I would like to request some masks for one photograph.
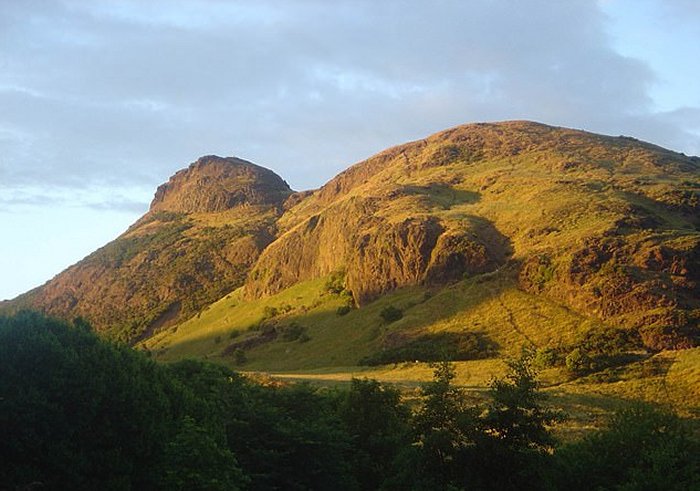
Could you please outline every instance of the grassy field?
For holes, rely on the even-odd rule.
[[[614,138],[520,123],[453,130],[383,152],[341,174],[325,188],[302,199],[275,222],[281,234],[247,278],[248,295],[261,297],[250,301],[241,289],[233,292],[186,321],[159,333],[140,345],[165,362],[191,357],[205,358],[251,374],[330,385],[347,383],[352,377],[369,377],[400,385],[408,395],[433,375],[429,364],[405,357],[399,363],[371,367],[362,364],[429,336],[473,336],[490,347],[477,356],[457,362],[457,382],[479,398],[491,379],[503,375],[506,358],[519,356],[523,348],[570,350],[590,329],[660,327],[676,314],[692,319],[698,302],[669,272],[670,265],[654,265],[657,257],[668,263],[690,261],[699,238],[689,196],[697,189],[697,161],[627,138]],[[700,350],[638,354],[625,364],[574,379],[565,368],[547,369],[540,377],[553,403],[572,415],[571,434],[598,425],[603,415],[635,398],[666,405],[687,416],[697,416],[700,405]],[[417,259],[400,247],[379,249],[377,256],[354,256],[355,242],[345,243],[345,227],[355,226],[355,236],[382,237],[387,225],[429,216],[438,218],[447,233],[483,241],[497,270],[432,289],[428,280],[404,281],[403,266]],[[357,294],[358,288],[379,278],[378,300],[348,311],[350,296],[335,285],[333,275],[309,280],[334,269],[356,272],[357,283],[339,281]],[[665,308],[659,285],[678,297]],[[390,307],[403,314],[390,323],[381,314]],[[213,227],[235,218],[223,215],[210,218]],[[381,269],[385,256],[394,267]],[[363,269],[370,257],[377,267]],[[396,286],[419,283],[387,293]],[[386,240],[401,242],[387,232]]]
[[[497,354],[492,358],[456,362],[456,383],[466,388],[475,401],[481,399],[491,380],[506,373],[504,359],[518,356],[523,347],[543,348],[565,345],[576,340],[576,335],[596,325],[595,321],[516,288],[507,267],[494,273],[465,280],[435,292],[419,287],[402,289],[360,309],[353,309],[341,317],[336,311],[348,302],[346,294],[329,292],[330,277],[302,283],[271,297],[253,301],[245,300],[240,291],[233,292],[184,323],[159,334],[140,346],[148,349],[159,359],[166,362],[189,357],[204,358],[259,377],[332,386],[347,384],[353,378],[372,378],[397,385],[409,399],[416,396],[418,387],[432,377],[431,364],[412,361],[373,367],[357,365],[361,358],[383,348],[398,336],[402,339],[426,332],[479,332],[497,345]],[[612,411],[637,399],[669,407],[685,417],[700,418],[700,348],[644,357],[632,363],[572,380],[564,369],[554,368],[541,371],[540,378],[551,404],[570,416],[556,429],[562,438],[574,438],[600,425]],[[285,341],[280,337],[245,350],[246,362],[242,363],[226,348],[261,335],[260,325],[274,325],[279,332],[291,324],[303,326],[306,340]],[[399,320],[386,325],[379,313],[389,305],[399,308],[405,315]]]
[[[523,347],[542,347],[570,343],[578,333],[590,327],[595,322],[544,299],[517,289],[508,268],[497,272],[468,279],[434,292],[421,286],[401,289],[359,309],[352,309],[345,315],[338,315],[338,308],[347,305],[348,297],[342,293],[336,294],[327,291],[328,277],[298,284],[276,295],[253,301],[246,301],[240,291],[233,292],[189,320],[150,339],[143,346],[156,353],[162,360],[172,360],[190,356],[213,358],[233,366],[235,361],[223,354],[228,346],[258,336],[260,325],[271,324],[280,329],[295,323],[305,329],[307,341],[284,342],[280,338],[246,350],[247,363],[237,368],[272,371],[305,370],[336,366],[356,366],[364,356],[423,333],[468,332],[477,333],[495,346],[500,356],[516,356]],[[386,324],[379,314],[389,305],[403,311],[403,319]]]

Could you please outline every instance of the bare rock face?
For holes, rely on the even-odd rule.
[[[361,304],[374,299],[382,293],[393,290],[400,286],[420,283],[423,279],[433,251],[444,228],[436,217],[418,217],[407,219],[397,223],[382,223],[374,233],[366,233],[358,237],[349,259],[347,285],[352,290],[357,302]]]
[[[223,158],[215,156],[207,156],[199,159],[187,168],[178,172],[166,183],[158,187],[150,207],[151,212],[166,211],[184,213],[196,213],[219,212],[240,206],[251,205],[264,205],[281,206],[292,192],[287,183],[272,171],[238,158]]]
[[[351,291],[357,305],[366,304],[382,294],[400,287],[419,284],[443,285],[469,275],[492,271],[506,260],[508,247],[507,239],[500,235],[486,220],[478,220],[478,226],[460,226],[432,215],[419,215],[395,222],[377,215],[384,200],[353,197],[312,216],[277,239],[262,254],[246,281],[246,293],[252,298],[273,294],[298,282],[323,276],[338,271],[346,271],[346,288]]]
[[[581,312],[586,312],[612,324],[638,329],[645,344],[652,349],[676,349],[692,347],[696,338],[700,314],[700,237],[694,234],[688,236],[667,238],[656,236],[626,238],[612,236],[587,239],[568,256],[554,260],[546,256],[530,257],[520,270],[520,284],[525,290],[546,295]]]

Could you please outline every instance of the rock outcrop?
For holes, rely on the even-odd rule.
[[[150,208],[151,212],[164,211],[183,213],[209,213],[220,212],[241,206],[273,206],[280,207],[292,192],[287,183],[272,171],[238,158],[223,158],[215,156],[206,156],[199,159],[187,168],[177,172],[168,182],[158,187]]]
[[[201,309],[242,284],[259,255],[275,237],[276,229],[275,222],[281,213],[283,203],[293,193],[287,184],[272,171],[239,159],[208,156],[200,159],[159,187],[149,211],[121,236],[66,270],[44,285],[15,299],[6,309],[33,308],[62,318],[85,317],[99,331],[126,341],[135,342],[195,314]]]
[[[276,293],[299,282],[341,272],[358,306],[399,287],[421,284],[434,288],[501,268],[519,282],[520,288],[610,325],[639,330],[649,348],[678,348],[696,344],[699,334],[700,160],[627,137],[612,137],[534,123],[517,121],[462,126],[387,150],[347,169],[317,190],[295,193],[273,172],[237,158],[203,157],[159,187],[149,212],[120,237],[43,286],[10,303],[5,309],[25,305],[65,317],[84,315],[100,329],[135,341],[192,315],[206,305],[241,285],[249,301]]]

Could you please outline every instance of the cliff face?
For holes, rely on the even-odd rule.
[[[203,157],[159,187],[149,212],[126,233],[43,286],[11,303],[39,308],[60,316],[84,315],[99,328],[135,341],[198,312],[202,307],[242,285],[249,301],[272,294],[305,280],[341,272],[358,306],[394,289],[418,283],[435,287],[504,267],[523,289],[614,326],[639,329],[649,347],[684,347],[697,341],[700,316],[700,231],[700,160],[626,137],[610,137],[527,122],[463,125],[386,151],[347,169],[316,191],[293,193],[282,179],[264,168],[233,158]]]
[[[124,340],[134,342],[188,317],[243,283],[249,270],[263,249],[274,239],[276,220],[281,212],[283,203],[292,192],[284,181],[271,171],[239,159],[211,157],[204,157],[176,174],[165,184],[159,187],[149,211],[121,236],[60,274],[43,286],[20,297],[11,303],[13,308],[20,306],[35,308],[63,318],[85,317],[99,330]]]
[[[657,347],[684,347],[697,337],[699,313],[698,271],[700,160],[625,137],[609,137],[528,122],[464,125],[381,153],[344,171],[317,191],[297,199],[277,222],[282,233],[261,255],[244,286],[250,299],[272,294],[301,281],[344,270],[346,286],[361,305],[394,288],[421,283],[437,286],[469,276],[492,271],[508,262],[516,272],[522,288],[617,326],[643,329],[647,344]]]

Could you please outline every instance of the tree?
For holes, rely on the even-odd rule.
[[[453,363],[443,361],[432,365],[434,373],[432,381],[422,386],[423,401],[414,418],[414,444],[403,452],[397,461],[402,470],[388,485],[388,489],[414,489],[418,490],[449,489],[469,480],[469,468],[465,465],[468,451],[474,444],[477,416],[475,408],[469,406],[461,389],[453,385],[455,370]]]
[[[616,412],[607,427],[580,441],[567,445],[555,454],[553,470],[550,474],[549,489],[561,489],[565,487],[573,491],[590,489],[679,491],[683,490],[700,489],[700,443],[691,437],[692,431],[675,414],[646,405],[637,404]]]
[[[400,392],[396,389],[382,384],[375,380],[353,378],[350,389],[341,395],[338,412],[352,440],[352,452],[356,478],[362,490],[378,490],[382,483],[391,470],[392,464],[402,448],[410,443],[410,429],[408,421],[410,413],[407,407],[402,404]]]
[[[0,317],[0,435],[0,482],[10,488],[21,487],[31,482],[39,482],[52,489],[138,488],[151,489],[158,486],[159,477],[154,471],[162,455],[165,442],[169,441],[176,428],[175,421],[184,416],[186,398],[180,386],[169,377],[166,370],[144,356],[124,346],[113,345],[98,338],[81,320],[74,325],[29,312],[23,312],[13,317]]]
[[[495,379],[491,382],[489,392],[490,401],[483,422],[489,436],[502,443],[508,448],[516,450],[531,450],[541,452],[547,452],[553,450],[554,440],[548,427],[561,419],[561,414],[544,406],[545,396],[539,389],[540,385],[537,379],[537,374],[532,365],[533,355],[525,352],[519,359],[507,361],[508,371],[504,379]]]
[[[193,418],[187,416],[183,419],[177,435],[165,446],[163,457],[160,484],[163,489],[188,491],[195,489],[203,491],[234,491],[247,488],[249,480],[238,465],[234,456],[226,447],[219,444],[207,429],[197,424]]]
[[[400,309],[391,305],[381,309],[380,316],[385,324],[388,324],[400,320],[403,316],[403,311]]]
[[[525,351],[520,358],[508,361],[508,371],[504,378],[492,380],[488,394],[490,399],[480,420],[481,429],[472,462],[475,467],[474,476],[478,476],[482,487],[486,489],[539,489],[541,485],[541,472],[545,465],[545,461],[554,449],[554,440],[549,427],[562,418],[561,414],[544,406],[545,396],[539,390],[536,372],[532,366],[533,354]]]

